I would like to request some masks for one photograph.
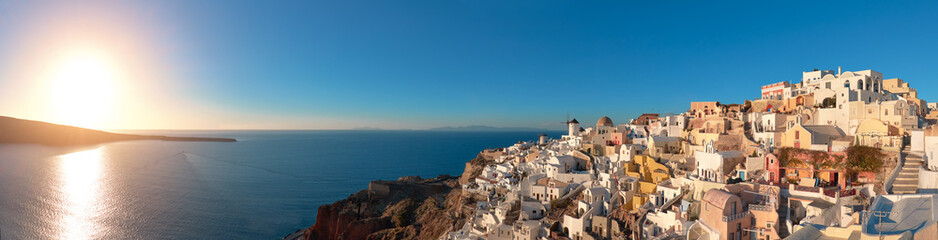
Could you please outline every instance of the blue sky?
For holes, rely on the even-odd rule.
[[[938,62],[938,3],[929,1],[894,4],[875,2],[698,2],[658,3],[654,1],[626,2],[532,1],[157,1],[149,2],[98,2],[84,4],[82,8],[101,8],[100,12],[121,11],[124,23],[146,37],[174,78],[166,81],[182,86],[174,94],[190,103],[208,106],[218,113],[195,125],[154,125],[141,128],[286,128],[323,129],[369,127],[394,128],[421,128],[468,125],[515,126],[560,128],[567,112],[589,125],[605,114],[619,124],[644,112],[684,112],[692,101],[740,102],[757,97],[760,85],[781,81],[799,81],[801,72],[816,68],[854,70],[872,69],[908,81],[927,102],[938,99],[938,83],[933,72]],[[0,3],[0,35],[0,50],[15,48],[18,20],[41,13],[55,4],[31,2]]]

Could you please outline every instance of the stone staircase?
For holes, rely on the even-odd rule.
[[[917,192],[918,188],[918,184],[919,170],[923,163],[922,157],[917,154],[913,154],[909,152],[909,148],[904,148],[901,153],[901,157],[904,161],[904,164],[893,185],[892,192],[895,194],[913,194]]]

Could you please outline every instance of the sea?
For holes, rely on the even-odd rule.
[[[434,177],[443,174],[460,175],[466,163],[486,148],[507,147],[519,141],[535,141],[541,132],[552,138],[559,138],[563,132],[498,131],[337,130],[309,131],[124,131],[130,133],[163,135],[236,138],[238,142],[195,142],[129,141],[79,147],[55,147],[25,144],[0,144],[0,239],[278,239],[315,223],[318,206],[343,199],[367,186],[371,180],[395,180],[402,176]]]

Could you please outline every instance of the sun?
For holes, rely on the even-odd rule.
[[[83,49],[66,54],[52,72],[49,89],[51,90],[49,102],[52,118],[55,122],[68,125],[91,128],[103,128],[106,123],[114,118],[114,109],[117,92],[117,69],[107,56],[99,52],[88,49]]]

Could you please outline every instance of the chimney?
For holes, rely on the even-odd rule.
[[[841,74],[841,68],[842,67],[838,66],[838,71],[837,76],[839,77]]]

